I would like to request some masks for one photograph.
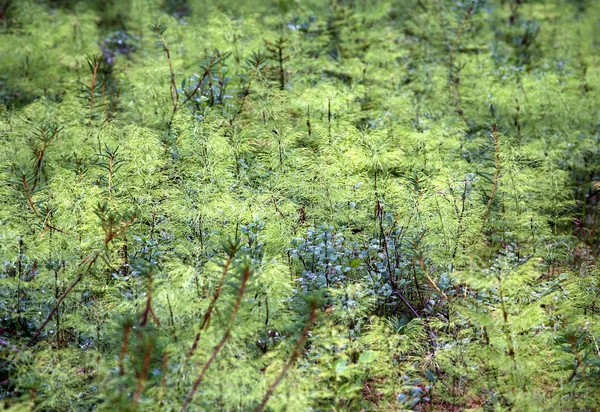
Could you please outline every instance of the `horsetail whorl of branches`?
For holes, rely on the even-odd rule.
[[[135,0],[0,0],[0,235],[0,405],[10,411],[374,411],[397,410],[591,411],[600,409],[600,272],[597,261],[600,250],[600,121],[599,2],[591,0],[400,0]]]

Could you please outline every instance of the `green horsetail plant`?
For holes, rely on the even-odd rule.
[[[170,93],[172,101],[172,114],[174,114],[178,107],[178,97],[177,88],[174,70],[171,57],[171,52],[167,42],[164,36],[167,29],[167,25],[161,24],[156,23],[147,27],[158,36],[160,40],[160,44],[165,54],[169,66],[170,80]]]
[[[113,150],[106,145],[105,146],[105,150],[98,154],[99,161],[95,164],[105,170],[107,174],[106,179],[106,183],[109,201],[110,199],[112,202],[115,183],[115,175],[124,162],[124,160],[118,158],[118,152],[119,148],[117,147]]]
[[[30,140],[30,144],[34,157],[34,162],[32,174],[33,176],[33,180],[30,185],[30,191],[34,193],[39,183],[43,184],[45,181],[47,171],[45,169],[45,160],[46,152],[50,145],[58,135],[62,128],[55,125],[43,126],[38,129],[38,132],[35,137]]]
[[[185,106],[189,102],[193,103],[196,109],[203,118],[206,113],[206,106],[212,106],[216,104],[224,104],[227,97],[226,92],[230,77],[227,73],[227,69],[226,62],[231,53],[223,53],[216,48],[211,55],[207,55],[199,64],[202,74],[203,75],[190,77],[189,82],[184,79],[181,84],[181,88],[185,96],[179,107]]]
[[[448,0],[364,1],[154,0],[127,2],[73,1],[0,0],[0,178],[0,331],[0,404],[11,410],[337,410],[598,410],[599,284],[598,280],[600,175],[598,2],[573,0],[523,2],[498,0],[459,2]],[[323,296],[310,308],[303,296]]]
[[[467,9],[466,14],[459,26],[456,32],[456,35],[450,49],[448,61],[449,61],[449,83],[450,93],[454,101],[457,112],[468,127],[470,128],[470,125],[465,115],[462,105],[462,99],[459,88],[460,77],[460,73],[463,67],[455,65],[455,53],[462,33],[466,25],[474,11],[474,7],[472,6]]]
[[[42,234],[48,229],[66,234],[68,233],[54,225],[51,220],[52,216],[53,208],[41,201],[35,201],[34,196],[44,188],[47,178],[46,160],[48,148],[58,135],[62,128],[54,125],[52,126],[43,126],[38,129],[36,135],[29,140],[29,145],[34,156],[31,171],[27,168],[18,172],[16,178],[11,185],[20,189],[24,194],[28,208],[32,212],[42,221]]]
[[[218,355],[223,348],[232,331],[246,288],[252,272],[249,263],[242,263],[243,266],[241,267],[242,277],[237,297],[230,315],[229,324],[225,330],[221,339],[215,347],[213,351],[204,364],[201,371],[198,376],[194,381],[191,389],[188,393],[180,409],[181,412],[187,410],[188,405],[192,400],[196,392],[203,380],[207,371]]]
[[[581,327],[573,327],[568,329],[556,337],[555,345],[557,350],[566,354],[570,357],[561,362],[560,366],[567,371],[572,370],[567,380],[567,388],[565,392],[570,391],[569,396],[575,405],[583,405],[584,403],[579,400],[580,397],[589,397],[596,402],[598,401],[598,390],[599,386],[598,381],[600,377],[600,358],[599,341],[598,337],[593,335],[586,326]]]
[[[98,112],[104,113],[103,125],[109,122],[115,115],[117,108],[120,91],[112,77],[112,69],[111,64],[105,55],[100,54],[87,55],[87,65],[90,71],[90,76],[89,83],[81,82],[82,87],[79,91],[83,94],[79,97],[85,101],[89,111],[89,116],[88,121],[90,125],[92,121],[98,118]]]
[[[207,329],[209,327],[212,314],[215,308],[216,303],[220,296],[222,287],[231,265],[236,254],[240,247],[238,238],[238,240],[228,243],[225,248],[227,255],[225,263],[224,262],[222,273],[209,305],[204,315],[191,347],[186,356],[186,361],[189,361],[197,347],[202,331]]]
[[[492,187],[489,194],[485,212],[483,216],[483,225],[485,225],[489,217],[492,205],[493,205],[496,193],[498,188],[500,172],[500,139],[497,128],[497,124],[493,123],[493,128],[492,137],[494,146],[494,174],[492,180]]]
[[[97,250],[84,258],[79,264],[76,276],[62,294],[58,298],[55,304],[31,338],[28,342],[15,353],[10,360],[5,362],[4,366],[9,362],[14,362],[25,349],[35,344],[42,331],[50,321],[58,310],[61,304],[77,285],[92,269],[99,258],[104,259],[108,247],[112,241],[122,236],[135,219],[135,215],[127,214],[123,215],[108,210],[106,202],[103,204],[99,204],[95,211],[96,215],[100,218],[102,228],[105,234],[102,246]]]
[[[243,87],[238,96],[240,101],[239,105],[229,122],[231,126],[236,119],[244,110],[247,99],[250,94],[254,82],[258,82],[264,79],[264,72],[267,62],[267,56],[260,52],[252,52],[250,57],[246,58],[244,67],[245,71],[241,76]]]
[[[467,202],[470,198],[473,187],[480,179],[472,173],[468,173],[465,177],[465,179],[457,185],[451,185],[448,189],[451,199],[449,200],[445,197],[452,205],[457,223],[456,231],[454,235],[454,247],[450,259],[450,269],[454,268],[454,262],[460,247],[464,231],[464,224],[465,214],[467,210]]]
[[[268,388],[261,402],[254,410],[254,412],[261,412],[266,406],[270,398],[291,367],[296,361],[300,355],[306,340],[317,318],[317,314],[318,306],[315,300],[310,302],[310,310],[308,319],[304,328],[295,345],[290,358],[278,375]]]
[[[268,55],[269,59],[273,60],[278,66],[277,75],[278,73],[279,86],[280,90],[285,90],[286,80],[286,73],[284,67],[284,62],[290,58],[284,52],[287,47],[288,38],[280,37],[273,42],[266,40],[265,43],[268,51]]]

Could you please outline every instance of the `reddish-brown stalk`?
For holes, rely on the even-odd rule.
[[[242,273],[242,281],[234,307],[231,313],[229,324],[221,339],[204,365],[199,375],[195,381],[192,388],[184,401],[180,410],[182,412],[186,410],[194,395],[201,383],[207,371],[217,356],[224,346],[232,331],[247,284],[251,274],[250,268],[245,268]]]
[[[124,358],[127,352],[127,348],[129,340],[130,333],[132,328],[132,324],[128,322],[124,327],[123,336],[120,353],[119,354],[119,359],[118,363],[119,371],[119,375],[124,376],[124,366],[123,364]]]
[[[142,368],[138,381],[135,393],[134,394],[133,399],[135,403],[139,402],[140,397],[142,392],[144,383],[147,378],[148,372],[150,365],[152,357],[152,351],[153,349],[151,341],[149,340],[146,346],[146,350],[144,354]]]
[[[262,401],[254,410],[254,412],[261,412],[265,407],[269,399],[272,395],[291,367],[297,360],[301,353],[309,333],[316,321],[317,315],[317,306],[315,302],[311,302],[311,306],[308,320],[302,333],[299,337],[289,360],[276,378],[269,387]]]
[[[228,257],[223,268],[221,277],[208,308],[204,315],[203,320],[194,339],[194,341],[186,357],[186,361],[189,361],[194,352],[197,348],[198,343],[200,339],[202,330],[204,330],[208,327],[216,302],[219,298],[224,281],[236,251],[235,248],[232,248],[229,253]]]

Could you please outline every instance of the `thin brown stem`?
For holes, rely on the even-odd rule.
[[[452,255],[451,260],[451,271],[454,267],[454,260],[457,254],[460,240],[462,235],[463,227],[462,228],[464,214],[466,205],[467,192],[467,188],[469,183],[465,180],[464,186],[464,190],[461,196],[461,206],[460,211],[456,203],[456,200],[454,196],[454,190],[450,190],[453,197],[453,205],[458,218],[458,222],[457,229],[455,236],[455,244]]]
[[[429,275],[428,271],[426,269],[422,252],[420,250],[419,252],[419,261],[420,267],[422,271],[430,283],[438,292],[442,294],[445,299],[448,300],[448,296],[442,291]],[[416,240],[414,243],[415,250],[418,250],[418,246]]]
[[[151,315],[155,323],[159,324],[158,320],[155,315],[152,309],[152,271],[148,271],[148,288],[147,293],[146,306],[144,311],[140,317],[139,326],[145,326],[148,320],[148,316]]]
[[[34,179],[31,186],[31,191],[34,192],[40,179],[40,175],[42,170],[43,161],[45,153],[48,147],[63,128],[53,128],[52,133],[49,138],[45,138],[46,132],[46,128],[42,128],[40,131],[43,144],[41,148],[36,147],[33,142],[31,143],[35,158],[34,169],[33,175]]]
[[[265,407],[269,399],[272,395],[289,370],[296,361],[300,355],[305,342],[311,329],[316,321],[317,315],[317,306],[315,302],[312,301],[309,316],[309,318],[302,333],[296,343],[293,351],[289,360],[276,378],[269,387],[261,403],[254,410],[254,412],[261,412]]]
[[[39,216],[40,214],[36,207],[34,202],[33,201],[31,193],[31,188],[30,190],[27,180],[27,178],[24,174],[22,177],[23,186],[24,190],[28,203],[29,208],[37,215]]]
[[[578,351],[574,335],[569,335],[568,339],[571,350],[573,353],[577,361],[577,363],[569,380],[572,380],[577,374],[578,369],[583,365],[584,365],[584,362],[579,351]],[[584,380],[587,380],[586,375],[584,371],[582,370],[581,374]]]
[[[201,336],[201,332],[207,328],[208,328],[213,311],[217,301],[219,299],[224,280],[228,272],[234,256],[236,252],[235,248],[232,248],[227,259],[223,268],[222,274],[218,284],[208,308],[204,315],[203,320],[194,339],[194,341],[186,357],[186,361],[187,363],[197,348],[197,346]]]
[[[201,86],[204,80],[210,73],[210,69],[216,57],[216,53],[215,53],[207,65],[203,74],[203,75],[196,85],[196,86],[192,92],[188,95],[186,97],[177,108],[184,106],[197,92]]]
[[[484,227],[488,219],[489,215],[495,196],[498,186],[499,177],[500,171],[500,153],[499,136],[497,130],[497,124],[493,124],[493,130],[492,137],[494,142],[495,162],[495,171],[492,186],[485,213],[483,219]]]
[[[166,40],[161,32],[157,32],[158,35],[162,43],[164,52],[165,52],[168,61],[170,73],[170,87],[173,105],[173,114],[177,110],[178,104],[178,99],[177,88],[175,78],[175,74],[172,63],[170,51],[168,44]]]
[[[503,290],[503,285],[502,278],[500,273],[498,273],[497,278],[499,285],[499,295],[502,313],[503,313],[503,326],[505,337],[507,342],[508,350],[508,356],[516,363],[515,351],[512,339],[509,328],[508,313],[505,302]]]
[[[132,328],[132,324],[128,322],[125,326],[123,333],[123,337],[121,345],[121,349],[119,355],[118,368],[119,366],[119,375],[122,376],[124,375],[124,366],[123,362],[127,352],[127,348],[129,340],[130,333]]]
[[[236,319],[242,299],[246,289],[247,283],[251,274],[250,268],[244,268],[242,276],[242,281],[234,307],[231,313],[229,324],[220,341],[214,349],[211,355],[206,362],[199,375],[195,381],[192,388],[184,401],[180,410],[182,412],[186,410],[194,395],[201,383],[207,371],[219,353],[221,351],[230,335]]]
[[[144,382],[146,381],[152,357],[152,353],[153,349],[151,342],[152,341],[148,341],[145,350],[142,366],[135,393],[134,394],[133,399],[136,404],[139,402],[140,397],[143,390]]]

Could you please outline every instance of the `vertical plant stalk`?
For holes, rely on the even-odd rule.
[[[158,404],[159,408],[163,408],[161,407],[164,406],[164,395],[166,387],[167,381],[168,362],[169,358],[168,353],[166,350],[163,354],[163,365],[162,363],[163,373],[161,379],[161,384],[159,394],[159,399]]]
[[[177,109],[178,103],[178,99],[177,88],[175,78],[175,74],[172,63],[170,51],[168,44],[164,36],[164,30],[159,30],[157,26],[156,32],[160,39],[168,62],[170,74],[170,88],[172,100],[173,109],[173,113],[175,113]]]
[[[467,12],[457,31],[455,39],[451,47],[449,55],[449,85],[451,96],[453,97],[458,113],[469,128],[470,126],[464,114],[462,107],[462,100],[458,86],[460,79],[458,73],[454,74],[454,54],[463,30],[473,12],[473,7],[470,7]]]
[[[485,212],[483,218],[483,225],[484,227],[489,217],[490,212],[495,196],[498,186],[499,177],[500,173],[500,151],[499,136],[497,130],[497,125],[498,124],[494,123],[492,136],[494,143],[495,165],[495,170],[492,184],[492,188],[489,196]]]
[[[133,395],[133,400],[136,405],[138,403],[144,388],[144,384],[147,380],[152,358],[153,347],[152,340],[148,339],[145,346],[145,351],[142,360],[142,368],[139,375],[135,391]],[[143,328],[147,323],[150,316],[157,325],[160,326],[159,320],[156,316],[152,308],[152,271],[148,270],[148,289],[145,309],[140,317],[138,325]],[[122,376],[124,372],[123,362],[127,349],[130,333],[133,326],[129,321],[125,326],[123,339],[119,359],[119,374]],[[141,330],[137,332],[140,336],[142,335]]]
[[[212,76],[208,76],[208,89],[210,94],[210,98],[209,102],[210,106],[214,105],[215,103],[214,88],[213,90]]]
[[[460,239],[462,235],[463,227],[463,221],[465,209],[466,207],[467,189],[469,182],[465,180],[463,193],[461,195],[461,206],[460,211],[456,203],[456,199],[454,197],[454,191],[455,190],[451,189],[451,193],[453,196],[453,205],[458,219],[457,226],[457,230],[455,236],[455,244],[451,258],[451,272],[454,267],[454,260],[457,254],[459,245]]]
[[[43,224],[42,237],[47,229],[51,229],[69,236],[74,236],[53,225],[50,218],[53,210],[49,209],[42,211],[34,203],[33,195],[36,190],[41,179],[40,176],[42,172],[43,160],[48,147],[63,128],[52,127],[50,136],[46,136],[47,128],[40,128],[40,137],[43,142],[42,146],[38,148],[31,141],[30,144],[34,155],[33,178],[31,179],[24,173],[19,176],[20,183],[22,184],[22,188],[26,198],[29,209],[36,215],[43,220]]]
[[[40,176],[42,171],[44,156],[48,147],[56,137],[63,128],[55,127],[51,128],[51,133],[49,137],[47,137],[46,132],[47,131],[45,127],[40,129],[40,137],[43,143],[40,148],[34,146],[33,142],[30,143],[32,149],[35,157],[33,175],[34,179],[31,185],[31,191],[34,192],[35,191],[40,180]]]
[[[174,340],[177,341],[177,338],[175,332],[175,325],[173,311],[169,296],[168,292],[166,295],[167,300],[167,304],[169,311],[169,323],[173,333]]]
[[[422,251],[418,247],[417,241],[415,239],[414,244],[414,248],[419,251],[419,262],[421,270],[422,271],[429,282],[447,301],[448,297],[439,287],[433,280],[430,276],[425,266],[424,259]]]
[[[152,271],[148,271],[148,289],[147,293],[146,306],[144,311],[140,317],[139,325],[143,327],[147,324],[148,318],[150,316],[152,316],[153,321],[160,326],[160,323],[154,312],[152,308]]]
[[[388,278],[393,290],[397,290],[397,283],[393,276],[393,271],[391,265],[391,256],[389,252],[388,245],[388,237],[385,232],[383,225],[383,221],[384,209],[383,204],[377,198],[377,215],[380,231],[380,238],[383,245],[384,252],[385,254],[388,272]]]
[[[155,24],[148,27],[157,34],[159,38],[169,65],[170,81],[170,90],[172,102],[172,110],[170,119],[168,125],[167,130],[171,129],[173,119],[178,109],[183,106],[197,93],[207,76],[210,82],[210,70],[215,61],[220,56],[215,52],[207,65],[203,74],[193,91],[183,99],[183,101],[179,104],[179,96],[177,90],[176,79],[171,57],[171,52],[167,41],[164,36],[166,30],[165,26]],[[211,99],[212,97],[212,86],[211,88]]]
[[[195,381],[192,388],[189,392],[181,407],[180,412],[184,412],[191,401],[195,393],[202,382],[207,371],[217,356],[224,346],[231,333],[233,327],[239,310],[240,305],[246,289],[247,283],[251,274],[250,268],[244,268],[242,274],[242,281],[234,307],[231,313],[229,324],[221,339],[204,365],[199,375]]]
[[[33,200],[31,187],[29,186],[27,176],[22,175],[21,180],[23,187],[24,192],[27,200],[28,206],[37,216],[43,219],[43,223],[42,238],[47,228],[64,234],[70,236],[75,236],[57,227],[51,223],[50,219],[52,210],[46,210],[45,216],[41,211],[37,209]]]
[[[239,107],[229,122],[232,126],[238,116],[243,112],[247,98],[250,94],[251,89],[253,82],[260,71],[261,66],[264,62],[263,56],[256,54],[253,66],[250,70],[250,74],[245,88],[240,98],[241,102]]]
[[[441,209],[439,203],[437,195],[435,198],[436,206],[436,208],[440,223],[440,227],[441,227],[444,240],[445,252],[446,255],[448,255],[448,251],[449,245],[446,228],[442,215]]]
[[[105,120],[103,124],[105,123],[107,118],[108,118],[109,104],[107,101],[106,96],[106,83],[104,80],[101,85],[101,92],[100,94],[102,102],[102,106],[104,107]]]
[[[150,367],[152,356],[153,347],[151,341],[148,341],[145,350],[142,366],[142,370],[141,370],[135,392],[133,396],[133,400],[136,405],[139,401],[140,397],[143,390],[144,382],[146,381]]]
[[[63,301],[83,278],[85,274],[89,271],[96,261],[100,254],[101,253],[97,252],[85,258],[83,262],[79,265],[86,268],[80,269],[76,277],[58,299],[56,303],[29,341],[23,345],[20,349],[17,350],[11,358],[6,360],[0,367],[1,368],[14,361],[15,361],[26,348],[32,346],[34,342],[38,339],[42,331],[58,310]]]
[[[430,276],[425,266],[425,264],[422,250],[419,249],[419,244],[426,234],[425,230],[419,239],[413,239],[413,246],[416,252],[418,250],[420,268],[424,275],[432,286],[447,300],[449,300],[447,296],[438,286],[433,280]],[[417,216],[421,222],[421,215],[420,202],[423,196],[424,189],[419,185],[420,181],[419,177],[415,175],[414,181],[415,189],[418,189],[418,195],[415,201],[415,209],[417,213]],[[417,292],[419,290],[417,281],[417,287]]]
[[[518,98],[515,98],[516,107],[515,108],[515,115],[514,124],[517,130],[517,137],[520,141],[522,137],[521,133],[522,125],[521,127],[520,117],[520,113],[521,107],[520,107]]]
[[[24,249],[24,243],[22,238],[19,238],[19,253],[17,265],[17,293],[16,312],[18,316],[18,320],[16,325],[16,332],[19,333],[20,324],[21,318],[21,313],[20,309],[21,305],[21,281],[23,269]]]
[[[178,106],[174,108],[174,113],[178,109],[183,106],[197,93],[205,79],[208,77],[210,80],[210,70],[215,62],[217,58],[217,52],[211,58],[204,71],[203,75],[197,83],[193,91],[188,95],[185,98]]]
[[[280,85],[280,90],[285,90],[285,74],[283,64],[284,59],[283,52],[283,45],[278,45],[278,61],[279,65]]]
[[[275,61],[278,65],[279,85],[280,90],[285,90],[285,76],[284,63],[288,58],[284,53],[286,46],[287,38],[280,37],[273,43],[268,40],[265,41],[266,47],[269,52],[269,58]]]
[[[119,270],[122,274],[127,274],[129,271],[129,257],[128,246],[127,237],[125,234],[123,237],[123,242],[121,248],[121,256],[123,260],[123,261]]]
[[[60,350],[62,347],[61,331],[60,316],[60,310],[57,310],[55,316],[56,325],[57,333],[57,345]],[[60,269],[54,269],[55,291],[55,299],[58,299],[60,296],[58,278],[58,274]]]
[[[194,341],[186,357],[186,362],[190,360],[191,357],[197,348],[201,335],[202,331],[208,328],[212,314],[214,310],[216,303],[220,296],[221,290],[233,259],[238,248],[232,246],[229,252],[229,254],[224,266],[221,277],[208,308],[204,315],[203,320],[194,339]]]
[[[57,334],[56,332],[57,340],[57,345],[59,349],[62,348],[63,343],[63,334],[61,330],[61,325],[60,310],[58,309],[55,315],[56,326]],[[64,261],[58,266],[53,269],[54,273],[55,287],[55,298],[57,301],[60,296],[59,279],[59,273],[61,269],[64,269]]]
[[[333,143],[332,142],[331,125],[332,116],[331,107],[331,99],[329,98],[327,99],[328,105],[327,103],[328,111],[328,132],[329,144]]]
[[[100,61],[98,58],[94,58],[90,63],[92,74],[91,82],[89,90],[90,90],[90,116],[89,118],[90,124],[93,119],[93,113],[95,106],[95,97],[97,80],[98,72]]]
[[[306,121],[307,129],[307,138],[310,139],[312,134],[311,124],[310,119],[310,106],[308,106],[307,111],[307,117]]]
[[[386,255],[388,271],[388,280],[392,289],[392,294],[387,298],[383,304],[384,312],[385,310],[385,305],[390,297],[394,295],[398,297],[416,318],[420,318],[419,314],[406,298],[400,291],[397,286],[397,284],[392,276],[392,272],[390,264],[390,256],[389,251],[387,247],[387,238],[382,224],[382,220],[384,212],[384,208],[382,203],[377,198],[375,217],[379,224],[380,230],[380,235],[384,245],[384,251]],[[400,305],[400,301],[393,311],[394,312]],[[409,221],[409,223],[412,218],[412,214]]]
[[[502,278],[500,272],[497,274],[497,278],[499,285],[499,295],[502,313],[503,315],[503,329],[505,337],[508,347],[508,355],[516,366],[516,358],[513,341],[510,332],[509,328],[508,313],[505,302],[503,290],[503,285]]]
[[[112,200],[113,182],[115,171],[115,167],[116,149],[115,151],[111,153],[107,156],[108,158],[107,170],[108,172],[108,189],[109,199]]]
[[[573,380],[577,374],[577,372],[581,366],[585,366],[585,362],[581,355],[581,354],[577,348],[575,337],[573,334],[569,334],[568,339],[569,345],[572,352],[575,357],[577,362],[571,375],[569,381]],[[583,379],[587,381],[587,377],[585,373],[584,368],[582,368],[581,375]]]
[[[40,214],[36,207],[32,197],[32,192],[33,192],[32,188],[30,188],[28,183],[27,176],[23,174],[21,177],[22,182],[25,195],[26,196],[29,208],[37,215],[39,216]]]
[[[133,324],[128,321],[125,325],[123,333],[123,337],[121,345],[121,349],[119,355],[118,365],[119,371],[119,375],[122,376],[124,375],[124,359],[127,352],[127,348],[129,341],[130,334]]]
[[[114,226],[114,216],[109,227],[106,223],[105,210],[101,207],[97,215],[101,218],[103,229],[106,233],[104,242],[101,248],[92,254],[83,259],[80,263],[78,273],[75,278],[58,299],[56,303],[29,341],[16,351],[12,357],[0,365],[0,368],[17,359],[24,349],[33,345],[40,335],[42,331],[58,310],[63,301],[80,282],[84,277],[92,268],[98,259],[106,249],[112,240],[123,235],[129,226],[133,223],[135,216],[133,216],[127,221],[121,221],[119,225]]]
[[[254,412],[261,412],[265,407],[277,387],[283,379],[289,370],[299,357],[301,353],[309,333],[316,321],[317,315],[317,306],[316,302],[311,302],[310,309],[309,318],[302,333],[295,344],[291,357],[279,374],[269,387],[262,401],[254,410]]]
[[[283,167],[284,156],[284,152],[283,145],[282,137],[276,129],[274,129],[271,131],[275,134],[278,146],[279,165],[280,169]]]

